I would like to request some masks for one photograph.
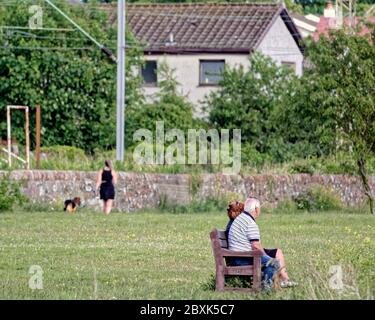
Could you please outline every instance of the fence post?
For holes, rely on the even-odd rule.
[[[10,110],[11,110],[9,106],[7,106],[7,135],[8,153],[8,161],[9,169],[11,166],[11,125]]]
[[[41,119],[41,112],[40,105],[37,105],[36,108],[36,168],[39,169],[40,169],[40,141]]]
[[[29,107],[27,107],[25,108],[26,122],[25,126],[26,142],[26,169],[29,170],[30,168],[30,143],[29,126]]]

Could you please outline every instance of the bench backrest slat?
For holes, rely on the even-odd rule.
[[[221,247],[222,248],[227,249],[228,247],[228,243],[226,239],[219,239]]]
[[[227,240],[226,232],[225,231],[217,230],[217,234],[219,239]]]

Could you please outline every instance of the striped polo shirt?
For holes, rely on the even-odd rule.
[[[229,250],[240,251],[252,251],[251,245],[251,241],[260,240],[260,235],[259,228],[254,219],[250,214],[243,212],[234,220],[230,228],[228,236],[228,246]]]

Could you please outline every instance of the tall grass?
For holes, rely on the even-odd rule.
[[[338,154],[320,158],[296,159],[286,163],[274,163],[270,161],[266,161],[260,165],[247,165],[243,163],[241,169],[241,174],[269,173],[267,174],[293,174],[298,173],[319,174],[357,174],[357,168],[355,160],[351,154],[347,153],[338,153]],[[42,147],[42,155],[41,168],[48,170],[70,170],[95,171],[102,167],[105,159],[115,159],[116,155],[114,150],[104,151],[97,151],[92,154],[85,154],[83,150],[73,147],[63,146]],[[116,170],[123,171],[163,173],[218,173],[222,172],[223,167],[220,165],[184,165],[180,164],[170,165],[140,165],[134,162],[133,157],[132,150],[126,150],[125,155],[125,160],[116,162]],[[6,154],[0,151],[0,170],[8,170],[8,166],[6,160]],[[370,158],[367,164],[367,170],[369,174],[375,174],[375,158]],[[24,165],[15,159],[12,169],[22,169]],[[35,168],[35,153],[31,152],[31,168]],[[21,156],[24,157],[24,151],[21,149]],[[245,156],[251,158],[251,154]]]

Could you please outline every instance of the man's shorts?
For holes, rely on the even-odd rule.
[[[276,255],[277,249],[264,249],[264,250],[267,254],[261,257],[262,279],[263,283],[270,284],[272,283],[272,280],[274,275],[280,267],[279,261],[275,259]],[[253,263],[253,258],[235,258],[231,260],[231,265],[234,266],[242,266],[249,265]]]
[[[264,249],[265,253],[272,258],[276,258],[277,250],[279,249]]]

